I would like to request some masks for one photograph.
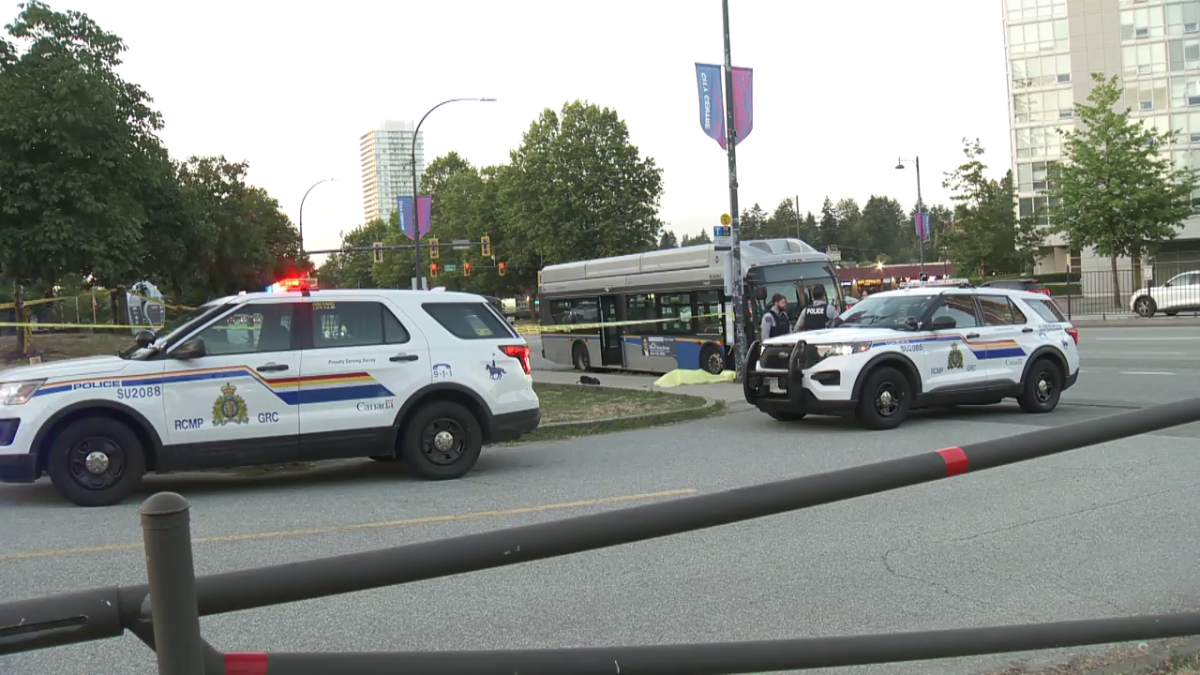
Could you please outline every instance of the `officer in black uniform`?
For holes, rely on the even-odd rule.
[[[763,340],[789,333],[789,319],[786,313],[788,301],[782,294],[777,293],[772,297],[770,307],[764,314],[761,324],[761,335]]]
[[[817,330],[825,328],[831,320],[837,317],[840,313],[836,307],[827,303],[825,286],[817,284],[812,289],[813,302],[803,309],[794,328],[794,332]]]

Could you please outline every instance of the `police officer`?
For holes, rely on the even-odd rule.
[[[818,284],[813,287],[812,294],[813,302],[803,309],[794,328],[794,332],[824,329],[829,322],[840,314],[837,308],[827,302],[825,289],[823,285]]]
[[[789,319],[786,313],[788,302],[783,294],[775,293],[771,300],[771,306],[764,314],[761,325],[761,335],[763,340],[789,333]]]

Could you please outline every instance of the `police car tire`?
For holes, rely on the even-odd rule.
[[[474,414],[462,405],[449,401],[434,401],[418,409],[406,423],[401,456],[406,467],[427,480],[446,480],[460,478],[471,470],[479,458],[482,447],[482,428]],[[447,465],[441,465],[431,462],[422,451],[422,440],[428,428],[440,420],[449,420],[465,432],[465,445],[458,459]]]
[[[877,430],[889,430],[899,426],[908,418],[912,395],[912,387],[907,377],[900,371],[892,367],[882,366],[869,373],[862,387],[857,415],[861,422],[869,428]],[[888,381],[901,395],[895,411],[890,415],[883,415],[876,409],[877,390]]]
[[[49,451],[47,470],[52,483],[62,496],[76,505],[87,507],[115,505],[123,501],[138,487],[145,472],[144,448],[136,433],[124,423],[107,417],[96,416],[81,418],[69,424],[53,441]],[[121,476],[114,485],[100,490],[89,489],[78,484],[70,475],[69,452],[79,442],[90,437],[105,439],[118,447],[123,453],[124,464]]]
[[[1034,362],[1030,368],[1027,380],[1023,383],[1022,392],[1017,400],[1022,409],[1028,413],[1039,414],[1049,413],[1057,407],[1061,395],[1063,379],[1061,369],[1052,360],[1045,358],[1041,358]],[[1050,396],[1045,400],[1039,400],[1038,393],[1038,383],[1045,377],[1047,384],[1051,387]]]

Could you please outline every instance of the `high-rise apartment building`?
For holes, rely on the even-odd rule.
[[[379,218],[386,220],[397,207],[397,196],[411,196],[413,192],[412,146],[415,126],[412,122],[400,121],[385,121],[375,129],[369,131],[360,138],[360,155],[363,190],[364,214],[367,221]],[[424,170],[423,134],[418,133],[416,137],[416,163],[415,168],[418,184]]]
[[[1074,104],[1085,102],[1092,89],[1091,73],[1119,76],[1124,90],[1124,105],[1147,124],[1164,131],[1172,128],[1180,131],[1172,147],[1164,148],[1178,165],[1200,166],[1200,0],[1002,0],[1009,81],[1012,166],[1018,189],[1018,207],[1021,217],[1031,216],[1045,226],[1056,203],[1044,193],[1051,187],[1051,165],[1061,158],[1062,148],[1058,129],[1072,130],[1079,124],[1074,115]],[[1036,274],[1111,270],[1110,260],[1087,250],[1074,252],[1061,235],[1048,234]],[[1165,244],[1156,262],[1200,259],[1200,216],[1188,219],[1177,239]],[[1120,260],[1119,267],[1125,270],[1137,269],[1143,261]]]

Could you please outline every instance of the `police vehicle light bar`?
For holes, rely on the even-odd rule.
[[[970,286],[970,280],[963,278],[957,279],[943,279],[932,281],[927,281],[913,280],[899,283],[899,288],[939,287],[945,287],[949,286],[958,287],[965,287]]]
[[[265,288],[266,292],[289,292],[315,290],[319,288],[317,279],[310,277],[294,277],[283,279]]]

